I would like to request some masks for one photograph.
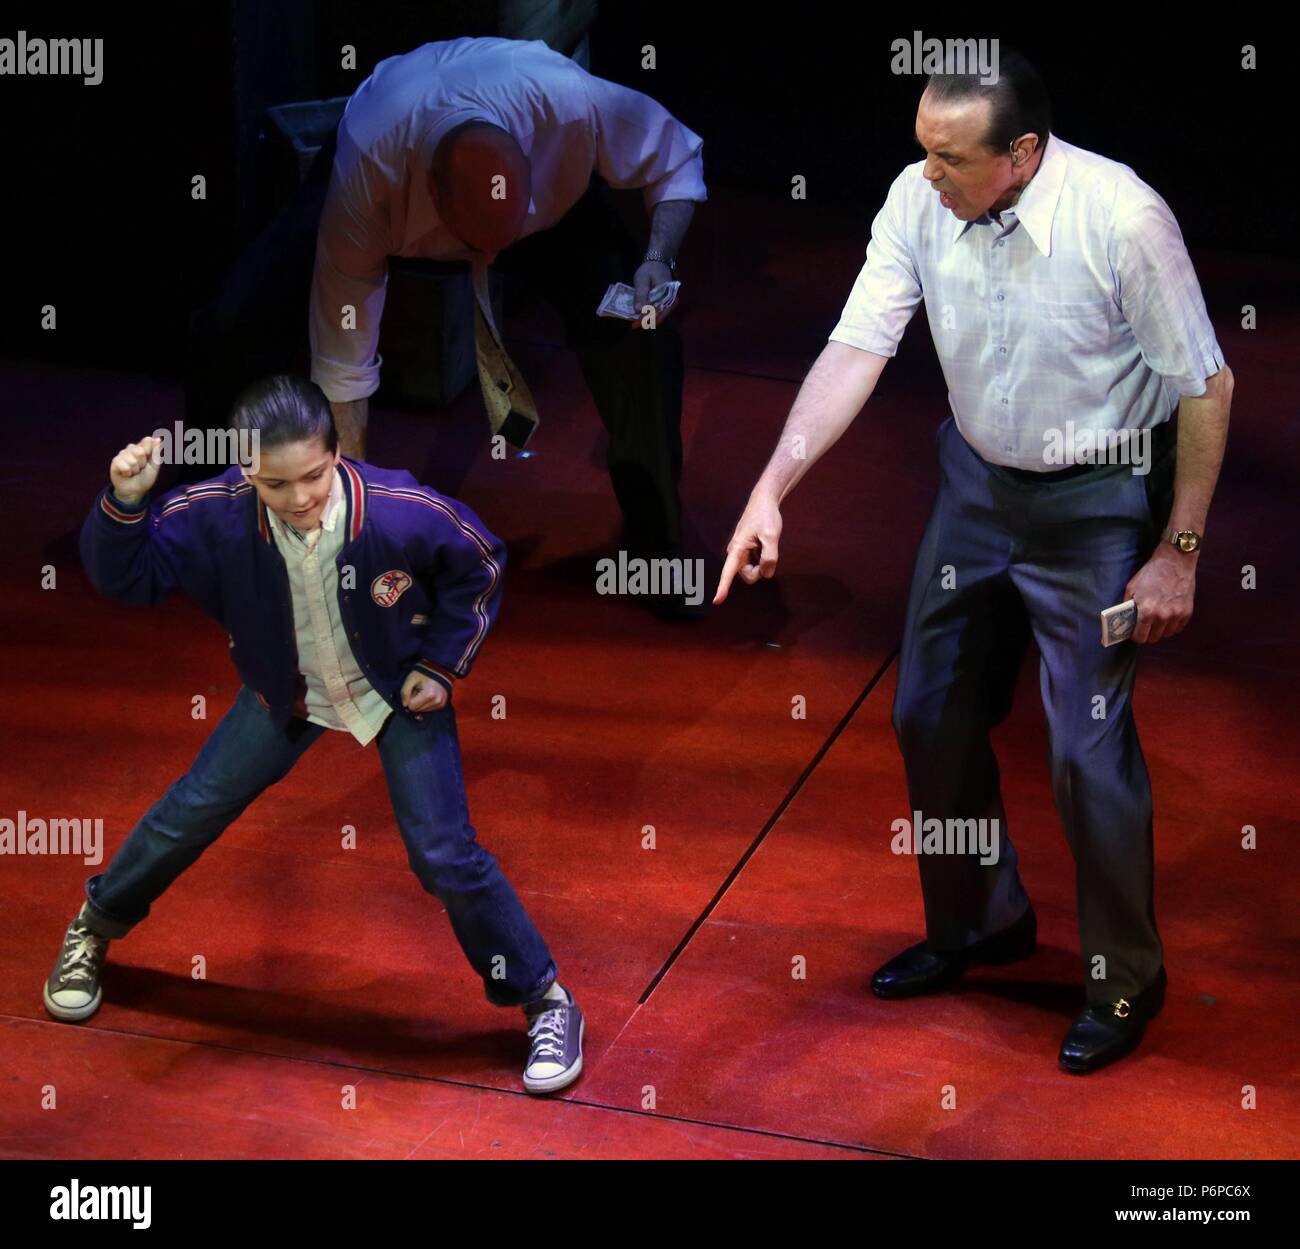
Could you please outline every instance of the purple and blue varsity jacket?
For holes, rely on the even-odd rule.
[[[418,484],[411,474],[342,458],[338,465],[346,506],[344,545],[335,562],[339,571],[338,608],[354,654],[368,681],[397,712],[414,721],[422,718],[403,709],[399,692],[413,668],[451,689],[455,678],[466,677],[499,610],[506,548],[466,505]],[[300,675],[287,570],[273,538],[265,504],[235,465],[218,477],[129,507],[104,487],[81,529],[80,550],[89,578],[99,592],[130,604],[160,604],[175,589],[184,590],[229,633],[231,658],[242,679],[281,724],[305,712],[305,679]]]

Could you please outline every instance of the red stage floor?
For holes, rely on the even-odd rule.
[[[1050,800],[1035,655],[998,742],[1011,828],[1040,921],[1040,951],[1030,963],[973,973],[951,994],[886,1004],[866,988],[872,969],[923,933],[916,863],[889,853],[888,826],[908,805],[889,713],[908,574],[937,480],[933,436],[946,404],[921,317],[864,415],[786,503],[781,574],[692,625],[663,624],[627,601],[596,596],[593,567],[618,533],[597,418],[572,358],[548,345],[549,325],[521,308],[512,329],[544,418],[532,458],[492,461],[476,392],[441,414],[377,411],[370,455],[462,498],[511,546],[502,617],[456,702],[472,819],[537,922],[587,1015],[586,1073],[558,1098],[533,1100],[519,1086],[526,1045],[519,1015],[487,1005],[438,905],[408,871],[374,750],[332,733],[225,835],[110,955],[103,1009],[83,1026],[49,1020],[40,992],[90,869],[74,858],[2,858],[8,939],[0,947],[1,1157],[1293,1157],[1300,1142],[1296,1061],[1284,1027],[1296,1018],[1295,708],[1300,690],[1292,504],[1300,454],[1293,414],[1295,317],[1270,333],[1237,331],[1235,309],[1293,285],[1297,275],[1259,257],[1195,257],[1237,389],[1228,458],[1211,517],[1192,628],[1144,653],[1135,701],[1156,797],[1157,905],[1171,982],[1168,1004],[1135,1057],[1083,1080],[1058,1071],[1055,1052],[1081,1001],[1072,862]],[[103,817],[110,854],[146,806],[184,769],[237,690],[221,630],[184,599],[150,613],[98,599],[78,568],[74,534],[118,447],[182,416],[175,385],[107,371],[8,365],[0,379],[16,429],[5,469],[12,518],[2,578],[6,601],[3,813]],[[860,263],[864,225],[832,220],[814,251],[780,204],[719,197],[695,237],[701,295],[682,309],[688,352],[685,501],[701,548],[719,552]],[[733,227],[742,216],[770,249],[746,252]],[[193,695],[208,696],[209,720],[190,719]],[[356,826],[358,849],[338,849],[342,825]],[[1258,849],[1239,848],[1243,825],[1258,829]],[[1259,589],[1240,588],[1244,564],[1256,567]],[[341,1109],[343,1086],[357,1087],[357,1110]],[[57,589],[39,588],[45,564],[57,568]],[[494,694],[507,697],[506,719],[489,716]],[[807,719],[791,719],[793,696],[806,697]],[[657,849],[641,849],[643,826],[656,827]],[[200,953],[209,979],[189,978]]]

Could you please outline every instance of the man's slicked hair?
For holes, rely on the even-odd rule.
[[[236,430],[257,430],[260,450],[266,450],[292,443],[322,438],[328,451],[332,454],[339,443],[330,402],[317,384],[304,378],[281,374],[271,376],[254,383],[241,392],[235,400],[228,423],[229,428]]]
[[[986,97],[991,103],[989,128],[982,142],[995,151],[1006,155],[1013,140],[1028,132],[1039,135],[1037,150],[1041,151],[1049,135],[1052,121],[1050,103],[1044,83],[1034,66],[1020,53],[1004,43],[998,43],[998,80],[991,84],[982,83],[979,69],[969,73],[931,74],[926,87],[932,101],[955,104]]]

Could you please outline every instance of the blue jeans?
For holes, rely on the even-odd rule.
[[[467,810],[453,707],[424,715],[432,722],[419,729],[398,710],[391,714],[376,740],[394,812],[413,869],[422,886],[446,906],[455,934],[474,970],[482,977],[488,1001],[504,1006],[526,1004],[543,997],[557,973],[549,951],[492,855],[478,843]],[[116,939],[147,917],[151,905],[264,790],[287,775],[298,759],[328,729],[298,718],[279,730],[251,690],[243,688],[190,767],[142,817],[104,871],[86,881],[92,928]]]

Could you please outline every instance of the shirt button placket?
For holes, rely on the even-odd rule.
[[[991,318],[995,325],[995,342],[1004,343],[1009,339],[1008,323],[1009,311],[1006,303],[1004,287],[1006,275],[1005,253],[1000,250],[1004,240],[995,239],[990,250],[990,288],[994,293],[994,312]],[[1006,346],[1000,346],[995,365],[995,373],[999,384],[998,389],[1005,392],[1009,386],[1009,372],[1006,359],[1007,351]],[[1004,432],[1009,424],[1009,414],[1004,410],[995,413],[995,426]],[[1006,409],[1009,405],[1009,400],[1003,392],[999,408]],[[1003,445],[1009,449],[1004,438]]]

